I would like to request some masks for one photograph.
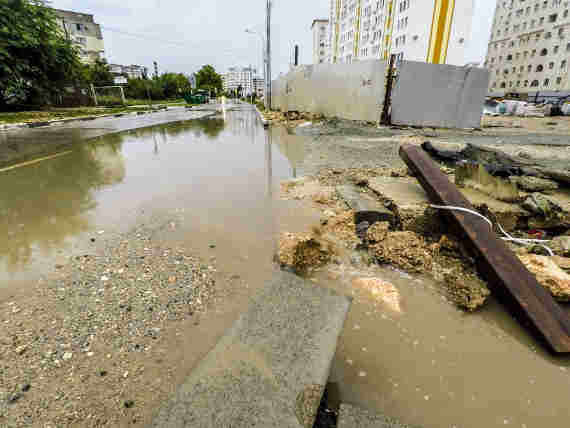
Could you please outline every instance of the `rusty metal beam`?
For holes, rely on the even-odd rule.
[[[458,232],[465,248],[475,258],[480,275],[485,278],[494,294],[524,324],[528,326],[549,348],[553,352],[559,354],[570,353],[570,318],[554,300],[547,290],[538,283],[536,279],[524,266],[511,250],[499,239],[484,220],[470,214],[457,211],[446,211],[441,213]],[[405,145],[400,148],[400,155],[409,168],[414,174],[434,204],[463,207],[469,209],[474,209],[470,203],[448,179],[424,151],[419,146]]]

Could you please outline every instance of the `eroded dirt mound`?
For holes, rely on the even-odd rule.
[[[389,232],[385,239],[370,246],[370,250],[380,264],[391,264],[409,272],[418,273],[432,270],[435,247],[428,245],[423,237],[413,232],[407,231],[401,232]]]
[[[302,275],[306,274],[311,268],[316,268],[324,265],[329,262],[333,254],[333,250],[330,245],[317,239],[313,234],[309,233],[293,234],[295,233],[282,233],[279,240],[279,245],[277,255],[277,260],[282,268],[287,268],[292,270],[296,273]]]

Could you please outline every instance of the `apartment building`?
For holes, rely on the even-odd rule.
[[[401,59],[442,64],[463,65],[467,62],[466,55],[466,46],[472,35],[473,25],[474,0],[330,0],[330,30],[331,62],[349,63],[357,60],[376,59],[388,59],[393,53]]]
[[[228,69],[228,72],[222,75],[224,91],[232,91],[242,87],[242,95],[248,96],[256,91],[256,85],[259,85],[259,80],[264,81],[256,77],[257,71],[255,68],[249,67],[232,67]]]
[[[485,65],[491,71],[490,92],[500,91],[524,93],[528,92],[570,90],[570,82],[568,76],[568,62],[570,58],[570,2],[565,0],[498,0]]]
[[[57,9],[54,9],[57,21],[67,38],[78,48],[80,57],[83,63],[93,63],[98,59],[104,59],[104,44],[101,26],[94,21],[94,15]]]
[[[313,33],[313,64],[325,63],[329,61],[330,54],[329,53],[329,20],[325,19],[315,19],[312,24],[311,29]]]
[[[147,77],[148,75],[148,68],[144,66],[138,65],[127,65],[113,64],[109,64],[109,68],[111,73],[115,75],[126,75],[130,78],[133,79]]]

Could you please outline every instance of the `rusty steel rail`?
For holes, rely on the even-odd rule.
[[[522,323],[526,325],[556,354],[570,353],[570,318],[554,300],[547,290],[538,283],[534,275],[530,273],[516,256],[494,232],[484,220],[475,216],[458,211],[446,211],[441,213],[458,234],[464,247],[475,259],[479,273],[487,282],[492,291],[513,313]],[[414,174],[434,204],[461,207],[473,210],[472,205],[447,178],[431,158],[419,146],[405,145],[400,148],[400,155],[409,168]]]

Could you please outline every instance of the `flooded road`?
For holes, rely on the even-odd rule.
[[[294,169],[278,144],[272,145],[253,111],[226,112],[226,120],[222,117],[166,124],[99,137],[74,147],[60,156],[31,165],[0,173],[0,214],[3,220],[0,225],[0,287],[10,287],[10,280],[33,279],[65,261],[69,255],[89,250],[98,239],[127,230],[143,215],[147,218],[168,212],[183,220],[184,229],[176,232],[192,234],[193,247],[202,248],[216,245],[218,249],[239,258],[265,254],[270,264],[274,227],[271,192],[273,184],[294,174]]]
[[[305,153],[302,138],[289,135],[280,128],[264,131],[253,110],[245,108],[212,118],[165,124],[96,137],[69,149],[44,154],[60,156],[0,173],[0,296],[13,294],[78,255],[93,253],[101,241],[118,236],[136,226],[151,224],[160,230],[160,238],[178,243],[205,260],[215,260],[220,270],[239,278],[243,287],[240,298],[222,304],[186,329],[178,332],[163,345],[174,364],[181,363],[173,381],[179,382],[231,323],[272,272],[276,236],[281,229],[292,232],[305,230],[318,221],[320,215],[301,201],[279,201],[279,180],[295,177],[303,168]],[[478,313],[466,314],[448,303],[429,280],[378,267],[361,270],[339,265],[316,275],[314,279],[321,286],[330,287],[354,299],[335,357],[331,378],[342,400],[427,428],[540,427],[568,427],[570,387],[570,358],[552,358],[494,300]],[[389,299],[355,281],[359,278],[379,278],[393,285],[395,292]],[[163,375],[164,364],[144,362],[150,381]]]

